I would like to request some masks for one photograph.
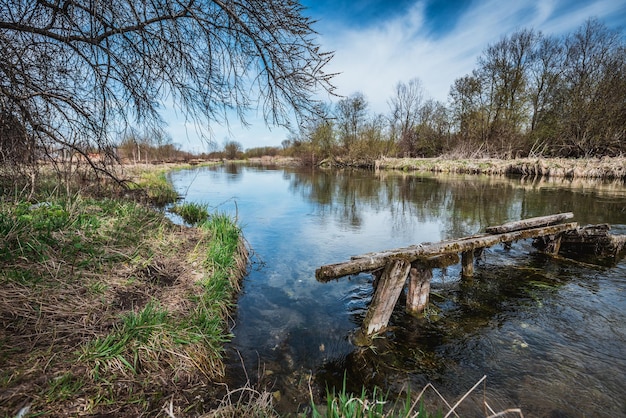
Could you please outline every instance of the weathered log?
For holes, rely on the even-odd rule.
[[[366,335],[371,335],[379,331],[387,325],[400,294],[408,277],[411,266],[410,262],[401,258],[392,260],[387,264],[384,271],[379,280],[377,288],[373,296],[362,326],[362,332]]]
[[[610,226],[606,224],[601,224],[597,225],[590,225],[578,228],[572,231],[568,231],[561,236],[561,250],[563,254],[571,256],[591,256],[599,258],[614,258],[624,251],[626,243],[626,236],[622,235],[614,235],[610,234]]]
[[[484,229],[488,233],[497,234],[533,228],[552,225],[573,218],[574,214],[570,212],[559,214],[530,218],[518,221],[509,222],[498,226],[491,226]]]
[[[425,268],[429,269],[436,268],[444,268],[459,263],[459,255],[456,253],[447,253],[433,256],[423,257],[419,257],[412,262],[413,267]]]
[[[418,265],[413,264],[413,266],[410,270],[407,293],[406,306],[406,311],[411,314],[418,314],[424,311],[429,301],[430,287],[430,283],[432,279],[432,269]]]
[[[540,251],[549,254],[556,255],[560,252],[561,240],[562,235],[560,234],[558,235],[550,235],[538,237],[534,239],[532,245]]]
[[[344,262],[322,266],[316,270],[316,277],[318,281],[325,282],[352,274],[376,270],[384,266],[393,258],[404,258],[411,263],[421,257],[427,257],[441,254],[460,253],[478,248],[489,247],[502,242],[511,242],[546,235],[554,235],[576,229],[577,223],[569,223],[509,232],[500,234],[482,234],[464,238],[427,244],[423,244],[375,253],[371,253],[366,256],[361,256]]]
[[[469,277],[473,276],[474,268],[474,250],[464,251],[461,257],[462,271],[462,277]]]

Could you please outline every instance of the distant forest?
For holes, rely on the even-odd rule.
[[[448,104],[426,98],[425,88],[418,78],[396,84],[394,95],[389,98],[389,114],[371,114],[366,97],[358,92],[321,108],[319,117],[310,120],[283,142],[281,154],[299,157],[313,163],[332,158],[355,162],[372,160],[381,156],[396,157],[493,157],[508,158],[536,156],[580,158],[626,155],[626,46],[622,32],[611,30],[598,20],[590,18],[575,32],[562,37],[549,36],[531,29],[521,29],[486,47],[472,72],[454,81],[450,89]],[[252,149],[247,152],[253,154],[265,151]]]

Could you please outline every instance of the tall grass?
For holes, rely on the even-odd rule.
[[[171,212],[181,216],[186,223],[192,225],[196,225],[207,221],[209,217],[208,205],[199,203],[191,202],[186,202],[182,204],[177,204],[173,206],[169,209]]]
[[[369,395],[364,386],[360,394],[347,393],[346,386],[346,376],[344,373],[343,385],[339,392],[333,387],[332,391],[327,388],[325,409],[323,410],[311,401],[312,418],[403,418],[409,417],[416,418],[440,418],[444,415],[440,412],[430,413],[426,411],[424,405],[419,396],[415,402],[412,398],[412,394],[409,390],[404,399],[398,398],[392,401],[389,396],[381,393],[376,386]]]
[[[139,188],[145,192],[147,197],[150,202],[158,206],[163,206],[169,203],[174,203],[180,197],[171,183],[168,181],[165,169],[160,169],[158,170],[148,170],[141,172],[138,176],[136,183],[130,183],[130,188],[135,189]]]
[[[17,198],[0,197],[0,325],[4,330],[0,351],[0,416],[12,416],[24,399],[32,399],[31,413],[58,416],[79,414],[72,406],[84,401],[89,413],[114,412],[117,404],[134,411],[126,415],[140,415],[161,407],[165,397],[176,393],[178,410],[203,411],[202,397],[186,398],[186,394],[224,376],[223,344],[230,339],[228,319],[245,267],[245,247],[234,221],[222,215],[207,217],[197,229],[174,225],[159,212],[135,202],[52,194],[40,197],[39,203],[21,201]]]

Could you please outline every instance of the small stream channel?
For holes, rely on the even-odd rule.
[[[326,387],[341,386],[345,375],[349,389],[359,393],[363,385],[370,389],[377,386],[394,395],[410,389],[417,393],[429,382],[450,402],[456,401],[485,374],[488,382],[480,390],[495,410],[519,407],[529,417],[626,417],[626,263],[598,267],[550,259],[536,253],[528,241],[518,242],[509,250],[500,245],[487,250],[471,280],[460,280],[460,265],[434,271],[430,306],[424,318],[406,316],[401,299],[391,319],[389,331],[367,348],[354,347],[348,338],[361,323],[372,294],[372,275],[360,274],[322,285],[313,277],[317,266],[348,260],[352,255],[470,235],[506,221],[571,211],[579,224],[610,223],[614,233],[626,234],[626,186],[621,182],[510,179],[501,177],[420,175],[396,172],[340,171],[226,165],[173,172],[170,179],[186,201],[206,203],[213,209],[236,217],[252,250],[252,260],[234,316],[234,340],[228,345],[232,386],[246,383],[261,384],[277,394],[277,409],[284,414],[306,409],[310,394],[325,394]],[[461,411],[463,416],[479,416],[483,408],[468,400]]]

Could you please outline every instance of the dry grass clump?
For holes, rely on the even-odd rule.
[[[376,169],[388,169],[442,173],[501,175],[518,175],[532,177],[596,178],[620,180],[626,180],[626,158],[622,157],[594,159],[531,158],[509,159],[492,159],[488,158],[480,159],[430,158],[384,158],[376,161],[375,165]]]
[[[166,399],[178,399],[175,406],[189,415],[208,410],[218,390],[214,384],[225,374],[222,359],[223,344],[228,338],[228,314],[245,268],[246,252],[237,227],[227,218],[219,217],[219,226],[209,225],[198,228],[187,228],[174,225],[157,212],[135,203],[108,200],[52,199],[36,204],[21,202],[0,202],[0,234],[3,238],[0,248],[0,416],[14,416],[27,408],[31,413],[58,416],[89,414],[111,414],[118,416],[156,415]],[[221,256],[218,264],[211,258]]]

